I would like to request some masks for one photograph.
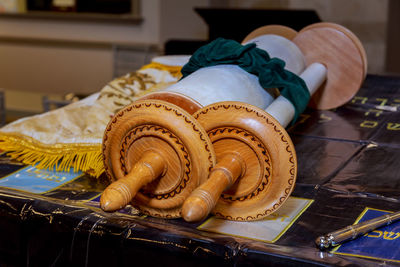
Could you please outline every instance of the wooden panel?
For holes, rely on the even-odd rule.
[[[95,49],[61,46],[57,46],[35,45],[15,43],[0,43],[0,83],[0,87],[9,90],[17,90],[33,92],[50,93],[66,93],[70,92],[85,93],[90,93],[100,90],[112,77],[112,50],[108,49],[94,48]]]

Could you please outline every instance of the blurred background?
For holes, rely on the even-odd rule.
[[[143,65],[149,63],[152,57],[165,54],[190,54],[201,45],[217,37],[231,38],[240,41],[251,31],[258,27],[269,24],[279,24],[286,25],[298,30],[309,24],[321,21],[333,22],[343,25],[352,31],[360,38],[367,52],[369,74],[390,75],[400,75],[400,56],[398,50],[400,39],[398,32],[400,24],[400,1],[391,0],[231,0],[0,0],[0,87],[2,91],[0,102],[1,117],[3,121],[11,121],[17,118],[42,112],[51,109],[51,105],[70,101],[73,96],[82,97],[101,90],[104,85],[115,77],[137,69]]]

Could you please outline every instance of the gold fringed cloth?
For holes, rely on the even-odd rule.
[[[111,117],[124,106],[129,104],[144,94],[161,90],[176,82],[181,76],[180,72],[181,66],[173,66],[152,62],[138,70],[113,80],[104,87],[100,92],[93,94],[82,100],[58,109],[38,115],[20,119],[7,125],[0,129],[0,149],[7,153],[7,155],[25,164],[34,165],[39,168],[47,169],[54,168],[59,171],[66,171],[73,167],[74,171],[82,171],[96,177],[100,176],[104,169],[102,157],[101,146],[104,130]]]

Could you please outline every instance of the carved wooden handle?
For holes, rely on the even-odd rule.
[[[182,216],[187,222],[192,222],[204,220],[214,207],[222,192],[234,184],[237,179],[245,173],[245,164],[239,154],[232,152],[233,153],[226,154],[212,170],[207,181],[193,191],[192,193],[185,201],[182,208]]]
[[[167,165],[161,155],[155,151],[149,150],[144,153],[139,161],[135,164],[130,172],[124,177],[114,182],[106,188],[102,194],[100,201],[101,208],[105,211],[114,211],[125,207],[134,197],[140,188],[154,180],[164,173]]]

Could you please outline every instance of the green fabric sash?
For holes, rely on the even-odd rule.
[[[264,88],[278,88],[281,94],[291,102],[295,108],[295,115],[293,119],[292,124],[296,121],[299,115],[305,110],[310,98],[309,92],[305,83],[300,77],[289,71],[284,69],[285,62],[277,58],[270,58],[269,54],[265,51],[256,47],[256,44],[252,43],[243,46],[239,43],[233,40],[229,40],[222,38],[218,38],[210,43],[199,48],[192,56],[187,64],[181,70],[183,78],[203,67],[213,66],[223,64],[228,64],[237,65],[246,71],[257,76],[260,84]]]

